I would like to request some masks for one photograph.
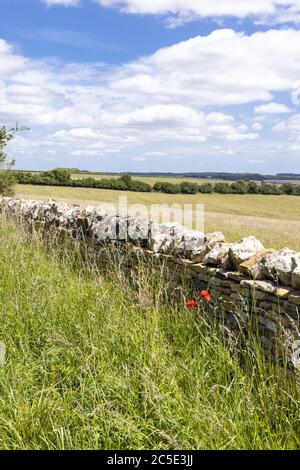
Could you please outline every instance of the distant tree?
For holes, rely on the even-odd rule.
[[[124,174],[118,179],[122,182],[128,187],[126,188],[130,188],[130,186],[132,182],[132,178],[130,174]]]
[[[247,184],[244,181],[240,180],[241,181],[233,182],[230,186],[230,192],[234,194],[246,194],[248,190]]]
[[[13,137],[13,135],[11,132],[7,131],[5,127],[1,127],[0,130],[0,194],[6,196],[13,194],[13,189],[16,182],[12,169],[15,164],[15,160],[7,161],[6,153],[4,151],[4,150],[8,143]]]
[[[282,185],[281,188],[283,192],[284,193],[289,195],[293,194],[293,185],[289,183],[286,183]]]
[[[229,194],[231,191],[230,185],[227,183],[219,182],[221,183],[215,183],[214,187],[214,191],[217,193],[224,194]]]
[[[206,183],[199,185],[198,188],[199,193],[209,194],[213,193],[214,188],[212,183]]]
[[[251,194],[259,194],[260,190],[259,186],[256,182],[252,181],[251,180],[248,184],[248,193]]]
[[[300,184],[295,185],[293,186],[293,190],[292,194],[296,196],[298,196],[296,195],[300,196]]]
[[[69,169],[61,168],[57,168],[52,170],[51,170],[43,174],[45,178],[48,178],[56,183],[63,185],[67,185],[70,184],[71,180],[71,172]]]
[[[260,187],[260,193],[266,195],[278,195],[283,194],[283,191],[281,187],[277,185],[273,184],[270,184],[262,183]]]
[[[153,187],[153,190],[156,192],[171,194],[177,194],[181,193],[181,189],[180,185],[175,184],[167,182],[156,182]]]
[[[181,193],[186,194],[197,194],[198,192],[198,185],[197,183],[185,182],[180,183]]]

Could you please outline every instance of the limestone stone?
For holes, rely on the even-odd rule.
[[[298,370],[300,370],[300,338],[297,339],[297,340],[293,342],[292,347],[292,356],[291,358],[293,366]]]
[[[207,266],[206,266],[202,264],[195,264],[193,263],[191,267],[191,270],[195,272],[195,273],[206,274],[207,270]]]
[[[233,244],[227,243],[217,243],[212,249],[205,257],[204,260],[204,264],[219,266],[224,266],[228,260],[229,251],[232,245]]]
[[[291,289],[285,288],[276,288],[274,294],[277,297],[281,299],[287,299],[290,293],[291,293]]]
[[[205,236],[203,232],[191,231],[185,231],[184,233],[183,231],[182,241],[181,245],[184,253],[188,256],[192,258],[193,258],[194,254],[196,253],[203,247],[205,239]]]
[[[291,302],[289,301],[291,300],[287,300],[286,302],[285,300],[283,307],[284,307],[284,311],[290,314],[296,314],[296,318],[300,321],[300,308],[295,304]]]
[[[294,263],[293,259],[295,252],[287,248],[285,248],[279,251],[267,254],[262,258],[260,264],[261,270],[264,276],[271,279],[275,282],[280,282],[284,285],[291,285],[292,278],[292,274]]]
[[[231,279],[235,281],[239,282],[243,280],[245,280],[245,276],[241,273],[239,272],[235,272],[227,271],[226,274],[226,279]]]
[[[215,242],[219,242],[221,243],[225,242],[225,237],[223,233],[219,231],[217,231],[215,232],[206,234],[205,237],[205,243],[209,243],[213,241]]]
[[[261,242],[251,235],[250,237],[243,238],[240,242],[231,246],[229,252],[229,257],[232,264],[235,269],[238,270],[240,265],[254,256],[259,252],[265,249]]]
[[[246,287],[253,290],[258,290],[269,293],[274,293],[276,286],[270,282],[264,281],[246,280],[244,280],[240,283],[242,287]]]
[[[248,276],[253,279],[259,279],[263,278],[263,271],[262,266],[260,262],[263,257],[264,256],[269,253],[272,253],[276,250],[262,250],[256,253],[256,254],[246,261],[242,262],[239,266],[239,268],[240,272]]]
[[[266,328],[275,333],[278,331],[279,325],[275,322],[263,316],[259,315],[257,317],[258,322],[264,325]]]
[[[288,298],[289,302],[290,302],[295,305],[298,306],[300,306],[300,291],[294,291],[294,292],[290,294]]]
[[[297,289],[300,289],[300,267],[297,267],[293,270],[292,275],[292,286]]]

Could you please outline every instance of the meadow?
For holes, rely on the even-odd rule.
[[[201,184],[208,183],[215,183],[220,182],[225,180],[209,178],[186,178],[170,176],[133,176],[133,179],[147,183],[153,186],[156,182],[161,181],[170,183],[179,184],[183,181],[187,181],[193,183]],[[88,177],[96,179],[118,179],[121,175],[114,174],[114,175],[103,174],[95,173],[75,173],[71,175],[72,179],[77,179],[88,178]]]
[[[77,203],[83,206],[96,205],[103,202],[117,204],[119,196],[127,196],[129,204],[142,204],[148,206],[152,204],[193,204],[202,203],[205,207],[205,231],[209,232],[217,230],[223,231],[229,241],[236,241],[245,236],[253,235],[260,239],[266,247],[270,247],[278,249],[287,246],[300,252],[300,197],[294,196],[241,195],[202,194],[192,195],[172,195],[157,193],[140,193],[98,189],[84,188],[57,187],[22,185],[18,185],[16,189],[16,196],[35,199],[44,199],[53,198],[71,203]]]
[[[0,217],[0,339],[6,348],[6,357],[0,366],[0,449],[299,449],[300,389],[295,377],[290,377],[263,361],[259,347],[252,341],[252,349],[246,347],[241,357],[224,346],[221,334],[205,320],[207,306],[203,305],[197,313],[184,307],[184,297],[180,301],[163,281],[163,275],[141,266],[132,282],[112,264],[106,273],[101,273],[81,259],[76,249],[60,248],[54,241],[47,245],[37,236],[29,239],[21,226],[17,226]],[[140,301],[140,289],[151,293],[153,300],[145,304]]]

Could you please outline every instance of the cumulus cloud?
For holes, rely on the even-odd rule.
[[[170,15],[170,24],[175,26],[183,22],[200,18],[211,18],[234,17],[240,19],[251,17],[262,22],[274,23],[295,22],[300,22],[300,0],[193,0],[97,0],[100,5],[107,7],[115,7],[127,13],[136,14]]]
[[[217,106],[248,103],[255,101],[271,101],[273,93],[287,90],[291,93],[294,84],[298,79],[300,72],[300,49],[298,45],[300,38],[300,32],[293,30],[270,30],[264,33],[259,32],[249,36],[225,28],[214,32],[207,36],[198,36],[170,47],[158,50],[155,54],[128,65],[121,70],[118,78],[111,83],[111,88],[116,89],[124,93],[140,93],[147,97],[164,96],[164,100],[190,102],[198,106],[213,105]]]
[[[190,0],[94,0],[100,5],[104,7],[111,7],[130,14],[162,15],[166,17],[167,24],[172,28],[189,21],[206,18],[219,19],[230,17],[241,19],[250,18],[257,23],[277,24],[286,23],[300,23],[300,0]],[[69,7],[84,4],[88,0],[38,0],[49,6],[60,6]]]
[[[278,103],[272,102],[270,103],[258,106],[255,107],[255,113],[260,114],[277,114],[288,113],[292,111],[286,106],[286,105]]]
[[[273,101],[276,92],[289,96],[294,91],[300,75],[300,31],[288,29],[255,33],[249,36],[226,29],[220,29],[206,36],[199,36],[163,49],[128,64],[111,68],[102,63],[67,64],[51,60],[33,60],[16,53],[6,41],[0,39],[0,120],[7,124],[17,120],[33,129],[31,142],[35,141],[34,145],[25,144],[29,138],[19,141],[18,152],[27,145],[38,152],[53,148],[59,155],[68,153],[74,156],[131,152],[135,155],[144,155],[155,147],[156,152],[165,152],[179,144],[198,150],[203,146],[222,141],[231,146],[258,140],[261,127],[257,120],[272,113],[288,111],[288,106]],[[250,103],[257,106],[256,112],[262,113],[254,118],[240,112],[240,107]],[[288,131],[293,132],[292,120]],[[232,112],[225,111],[230,104]],[[226,149],[233,154],[234,150]]]

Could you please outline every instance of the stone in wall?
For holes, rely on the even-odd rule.
[[[264,256],[260,262],[261,272],[260,277],[266,277],[276,282],[279,282],[284,285],[291,285],[292,281],[292,273],[295,268],[295,258],[296,252],[287,248],[285,248],[276,252],[269,253]]]
[[[229,250],[229,258],[232,265],[238,271],[240,265],[254,256],[258,253],[263,251],[264,247],[261,242],[251,235],[250,237],[244,238],[238,243],[231,246]]]
[[[204,258],[204,264],[218,266],[222,267],[226,269],[227,265],[229,268],[229,251],[231,247],[234,244],[228,243],[223,242],[221,243],[216,243],[212,249],[208,252]]]

